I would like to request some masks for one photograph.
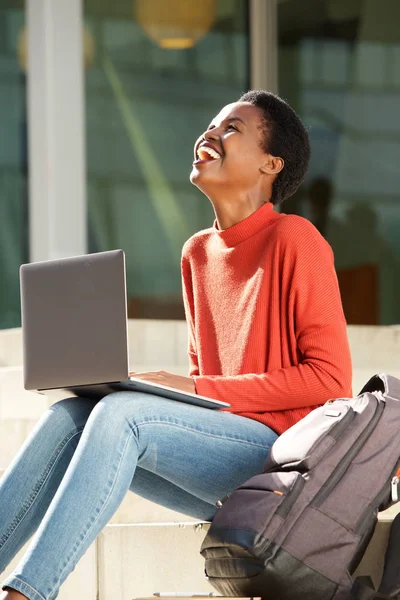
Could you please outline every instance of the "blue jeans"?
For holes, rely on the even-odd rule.
[[[2,584],[19,591],[32,600],[52,600],[57,597],[61,585],[117,510],[128,490],[164,506],[203,520],[211,520],[216,512],[215,503],[248,478],[261,472],[264,461],[277,434],[261,423],[237,415],[197,407],[138,392],[116,392],[98,401],[80,398],[69,398],[53,404],[42,416],[14,458],[0,481],[0,574],[32,535],[33,537],[24,556],[12,573]]]

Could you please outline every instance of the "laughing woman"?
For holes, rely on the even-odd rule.
[[[281,98],[264,91],[252,91],[221,110],[195,145],[191,181],[210,199],[216,216],[213,226],[194,235],[183,247],[182,266],[183,293],[189,334],[189,378],[163,372],[135,373],[136,377],[229,402],[232,407],[216,412],[136,392],[116,392],[99,401],[71,398],[53,404],[42,417],[0,480],[0,573],[33,535],[23,559],[3,583],[0,600],[54,600],[65,579],[117,510],[128,490],[167,507],[199,519],[212,520],[216,510],[215,503],[252,475],[260,473],[270,447],[280,434],[308,413],[331,398],[351,396],[351,358],[331,248],[311,223],[301,217],[275,212],[274,207],[292,195],[304,179],[310,154],[308,134],[295,112]]]

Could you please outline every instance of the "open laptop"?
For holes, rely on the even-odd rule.
[[[138,379],[129,376],[125,255],[121,249],[68,258],[25,264],[20,267],[24,386],[26,390],[48,391],[56,389],[67,389],[77,396],[100,398],[117,390],[140,391],[208,408],[218,409],[229,407],[228,403]]]

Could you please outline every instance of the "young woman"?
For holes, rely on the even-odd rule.
[[[141,378],[229,402],[232,408],[214,411],[135,392],[116,392],[98,402],[74,397],[53,404],[40,420],[0,480],[0,573],[33,534],[25,556],[3,584],[0,600],[54,600],[64,580],[116,511],[129,490],[165,506],[194,517],[211,521],[216,511],[215,503],[245,480],[262,471],[264,461],[276,437],[327,399],[351,396],[351,359],[331,248],[311,223],[300,217],[278,213],[272,209],[295,192],[305,176],[310,152],[307,132],[295,112],[279,97],[264,91],[251,91],[221,110],[195,144],[191,181],[211,200],[216,218],[212,228],[196,233],[184,246],[182,256],[183,291],[189,334],[189,378],[163,372],[134,374]]]

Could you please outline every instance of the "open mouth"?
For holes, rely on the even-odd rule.
[[[198,148],[196,154],[196,158],[197,158],[196,162],[211,162],[220,159],[221,157],[220,153],[218,152],[213,148],[207,145],[208,146],[204,145]]]

